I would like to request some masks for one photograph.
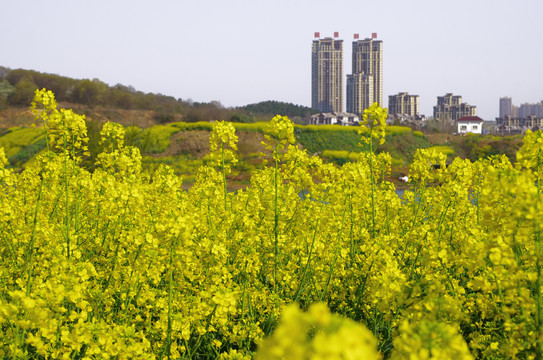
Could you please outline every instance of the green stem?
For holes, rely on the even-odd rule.
[[[417,199],[417,191],[415,191],[414,197],[415,195],[414,201],[416,204],[415,213],[413,221],[412,227],[415,227],[420,209],[421,208],[424,195],[424,192],[426,188],[426,180],[424,180],[419,188],[420,192],[420,196],[418,200]]]
[[[354,264],[355,259],[355,255],[354,234],[354,216],[353,212],[352,195],[353,194],[349,193],[349,201],[350,221],[350,231],[349,235],[350,245],[350,252],[351,264]]]
[[[542,329],[542,307],[541,284],[541,234],[539,226],[537,222],[534,222],[535,237],[536,243],[536,269],[537,273],[536,288],[537,293],[536,316],[536,332],[537,336],[536,353],[536,359],[541,360],[543,356]],[[540,159],[541,151],[539,151],[537,158],[537,185],[538,191],[537,196],[539,200],[541,197],[540,172],[540,166],[541,162]]]
[[[205,333],[207,333],[209,329],[211,322],[212,319],[216,311],[218,305],[215,305],[212,311],[209,315],[207,319],[205,330]],[[194,356],[200,345],[202,340],[202,335],[199,335],[199,336],[195,345],[192,351],[189,355],[189,358],[194,358]]]
[[[33,265],[34,245],[36,236],[37,218],[43,186],[44,181],[42,176],[35,210],[34,213],[33,227],[30,244],[28,249],[30,258],[29,261],[29,268],[27,280],[26,295],[28,297],[31,291],[31,282],[33,269]]]
[[[70,230],[69,207],[69,196],[68,175],[68,171],[67,167],[68,161],[68,155],[66,139],[66,135],[64,133],[64,155],[65,159],[64,163],[65,179],[65,201],[66,213],[65,217],[66,233],[67,255],[67,259],[70,260]]]
[[[48,128],[45,116],[42,115],[43,122],[44,124],[45,136],[47,152],[48,154],[50,151],[48,135]]]
[[[120,241],[118,237],[114,237],[113,241],[116,240],[116,248],[113,255],[111,270],[109,274],[108,278],[103,286],[102,292],[108,288],[116,270],[119,250],[120,246]],[[118,233],[122,232],[125,225],[126,215],[128,211],[128,200],[125,204],[124,211],[122,216],[119,220],[115,226],[113,230],[113,234],[116,234],[115,228],[120,224],[120,230],[119,228]],[[104,240],[101,247],[104,247],[106,236],[104,236]]]
[[[295,296],[294,301],[297,301],[302,291],[307,271],[310,265],[313,251],[317,232],[320,221],[320,216],[319,216],[316,223],[314,232],[313,233],[312,241],[309,252],[307,261],[304,268],[300,282],[300,283]]]
[[[226,181],[225,168],[224,149],[224,143],[221,143],[221,152],[222,150],[221,157],[221,165],[223,181],[224,195],[224,204],[225,212],[227,209],[227,188]]]
[[[170,254],[169,265],[170,266],[169,273],[169,282],[168,305],[168,313],[167,336],[167,354],[168,360],[170,360],[171,356],[171,346],[172,324],[172,318],[171,313],[172,307],[173,273],[173,256],[175,243],[175,239],[172,239],[170,250]]]
[[[541,193],[541,181],[540,183],[541,171],[540,167],[541,165],[541,150],[538,151],[537,162],[537,174],[536,172],[537,177],[537,181],[538,197]]]
[[[480,207],[479,203],[481,191],[481,177],[482,169],[481,171],[480,169],[478,178],[477,197],[476,203],[477,209],[477,223],[479,226],[480,220]]]
[[[446,203],[447,201],[445,210],[441,213],[437,228],[438,230],[438,244],[442,243],[441,242],[442,230],[442,226],[447,215],[448,210],[452,202],[453,201],[449,200],[449,196],[448,198],[447,196]]]
[[[536,332],[537,336],[536,353],[536,359],[541,360],[543,352],[542,333],[542,307],[541,284],[541,233],[538,224],[534,223],[536,246],[536,269],[537,273],[536,286],[537,295],[536,300],[537,300],[536,309]]]
[[[278,266],[279,248],[278,243],[279,231],[278,222],[279,224],[278,203],[278,158],[277,160],[278,154],[278,144],[276,141],[275,146],[274,154],[275,166],[275,181],[274,183],[275,187],[274,210],[274,292],[277,293],[278,288],[277,284],[278,278]]]
[[[374,179],[373,158],[373,138],[372,140],[373,125],[370,129],[370,134],[369,138],[370,140],[369,144],[370,148],[370,171],[371,187],[371,191],[372,213],[372,239],[376,238],[375,237],[375,204],[374,193],[375,183]]]
[[[407,278],[409,282],[412,278],[413,274],[415,270],[415,267],[419,257],[423,244],[421,243],[418,248],[417,251],[416,255],[411,265],[411,267],[408,278]],[[427,236],[428,233],[426,233],[425,238],[423,239],[423,243],[426,240]]]
[[[128,285],[125,294],[126,299],[125,300],[125,305],[124,318],[128,318],[128,312],[130,311],[129,306],[130,300],[131,302],[130,295],[129,297],[133,281],[132,282],[133,277],[136,267],[136,263],[140,255],[143,244],[140,244],[137,249],[136,252],[134,259],[131,266],[131,271],[128,280]],[[134,288],[137,288],[139,284],[139,276],[136,280],[136,284]]]
[[[336,265],[337,259],[339,254],[340,246],[340,242],[341,236],[343,232],[346,214],[347,209],[347,205],[344,208],[340,230],[337,234],[336,243],[336,247],[333,260],[329,270],[326,283],[320,297],[321,302],[326,295],[332,276],[333,271]],[[345,198],[345,202],[347,201]]]

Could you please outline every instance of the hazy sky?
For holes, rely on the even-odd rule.
[[[331,37],[336,30],[344,41],[344,76],[351,73],[351,44],[354,32],[365,38],[376,32],[384,47],[384,105],[388,106],[388,96],[403,91],[420,95],[421,113],[431,116],[438,97],[450,92],[463,97],[463,101],[476,106],[478,115],[485,119],[494,119],[499,113],[499,97],[511,96],[515,105],[543,101],[543,0],[537,0],[379,0],[368,1],[360,0],[264,0],[152,0],[96,0],[90,1],[68,0],[1,0],[0,65],[12,68],[23,68],[77,78],[97,78],[109,84],[132,85],[138,90],[203,102],[218,100],[225,106],[239,106],[266,100],[276,100],[311,106],[311,48],[314,32]]]

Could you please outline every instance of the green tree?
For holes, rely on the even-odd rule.
[[[250,123],[254,122],[252,117],[241,112],[236,112],[231,115],[229,120],[230,122],[245,123]]]
[[[8,98],[13,95],[16,91],[16,88],[12,85],[6,80],[3,80],[0,84],[0,109],[5,109],[7,106],[8,102]]]
[[[36,84],[32,81],[27,79],[21,79],[15,86],[16,91],[9,96],[8,101],[9,104],[15,106],[22,106],[29,107],[35,95],[35,92],[38,88]]]
[[[7,75],[10,71],[10,69],[2,66],[0,66],[0,79],[3,80],[4,80]]]
[[[108,86],[104,83],[97,79],[93,79],[92,81],[88,79],[84,79],[76,86],[75,91],[75,97],[78,103],[87,105],[91,107],[103,104],[103,100],[107,90],[108,90]]]
[[[16,92],[16,88],[12,85],[6,80],[2,80],[4,81],[0,82],[0,98],[2,98],[5,100],[7,100],[9,96]]]
[[[5,79],[11,83],[13,85],[15,85],[24,79],[35,83],[34,81],[33,72],[28,70],[20,69],[16,69],[8,72],[8,73],[5,77]]]

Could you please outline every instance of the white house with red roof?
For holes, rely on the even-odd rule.
[[[483,124],[484,120],[477,116],[465,116],[460,118],[456,121],[457,123],[457,133],[460,134],[473,133],[478,134],[482,134]]]

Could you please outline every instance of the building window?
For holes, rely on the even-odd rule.
[[[478,130],[478,126],[477,125],[473,125],[472,128],[472,130]]]
[[[460,130],[462,131],[466,131],[467,130],[467,126],[465,125],[461,125]]]

